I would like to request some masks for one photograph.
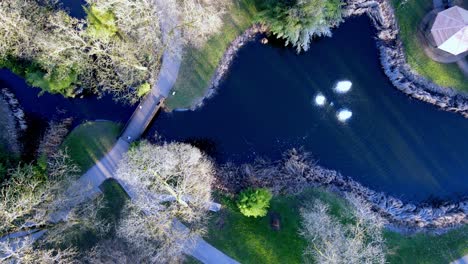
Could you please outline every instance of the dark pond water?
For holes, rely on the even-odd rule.
[[[133,112],[135,106],[128,106],[120,104],[114,102],[110,96],[106,96],[100,99],[93,97],[86,97],[82,99],[67,99],[60,95],[54,95],[45,93],[39,97],[40,89],[29,87],[22,78],[15,75],[9,71],[4,69],[0,69],[0,88],[7,88],[15,94],[25,113],[28,125],[28,129],[25,134],[23,142],[25,143],[26,152],[34,150],[38,139],[47,126],[48,121],[69,117],[73,117],[73,125],[75,126],[87,120],[94,120],[101,119],[124,123],[125,124]]]
[[[48,121],[68,117],[74,117],[73,127],[88,120],[108,120],[123,123],[125,124],[133,112],[135,106],[122,105],[114,102],[110,96],[106,96],[100,99],[90,96],[80,99],[67,99],[60,95],[53,95],[46,93],[39,97],[40,89],[29,87],[24,80],[5,69],[0,69],[0,88],[6,87],[15,94],[25,112],[28,125],[28,129],[23,136],[23,142],[25,146],[25,153],[32,152],[36,147],[39,137],[47,126]],[[85,18],[86,14],[83,7],[86,3],[84,0],[61,0],[62,7],[71,15],[78,18]]]
[[[67,10],[70,15],[77,18],[85,18],[86,16],[86,14],[83,8],[83,7],[86,3],[86,1],[84,0],[60,0],[62,7],[66,10]]]
[[[468,142],[467,137],[468,121],[455,114],[440,111],[431,105],[410,99],[393,88],[382,71],[373,37],[375,33],[367,17],[353,18],[334,31],[334,36],[316,41],[308,52],[298,55],[293,50],[285,48],[278,44],[264,45],[257,42],[249,44],[241,50],[218,94],[201,109],[193,112],[162,113],[147,134],[148,139],[157,133],[167,140],[196,141],[210,147],[218,161],[248,162],[259,156],[277,160],[288,149],[302,147],[313,154],[321,165],[337,170],[376,190],[384,191],[402,198],[412,200],[423,200],[431,198],[452,198],[468,194]],[[352,82],[352,89],[347,94],[337,94],[332,89],[338,80],[348,80]],[[344,123],[337,120],[336,111],[347,107],[352,113],[352,117]],[[318,92],[328,99],[326,107],[318,107],[313,101]]]

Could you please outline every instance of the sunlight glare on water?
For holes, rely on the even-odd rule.
[[[337,93],[343,94],[349,92],[352,86],[352,82],[347,80],[343,81],[341,81],[337,82],[336,86],[334,87],[334,91]]]
[[[352,117],[352,112],[350,110],[346,109],[342,109],[338,111],[337,115],[337,119],[342,122],[345,122]]]
[[[315,100],[315,104],[319,106],[321,106],[325,105],[326,101],[326,99],[324,95],[320,94],[318,94],[317,96],[316,94]]]

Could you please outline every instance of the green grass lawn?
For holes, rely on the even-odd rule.
[[[209,230],[206,240],[213,245],[231,257],[242,263],[302,263],[302,253],[306,245],[306,241],[299,235],[300,223],[299,209],[302,202],[309,202],[314,199],[319,198],[328,203],[333,214],[344,211],[344,202],[335,196],[323,191],[311,190],[297,196],[281,197],[273,197],[269,213],[266,217],[258,218],[249,218],[242,215],[238,210],[234,202],[226,198],[221,199],[225,209],[218,213],[213,213],[209,226]],[[282,228],[278,231],[274,231],[270,226],[271,214],[278,214]]]
[[[388,232],[385,235],[387,241],[387,245],[392,253],[389,254],[388,259],[389,263],[406,263],[410,264],[417,263],[448,263],[463,256],[468,254],[468,226],[464,227],[439,236],[423,234],[419,234],[412,236],[404,236],[396,233]]]
[[[100,188],[104,195],[103,201],[105,206],[99,212],[97,216],[107,222],[112,227],[111,234],[113,235],[115,232],[114,228],[118,223],[121,217],[122,211],[125,205],[129,198],[126,192],[116,180],[112,179],[108,179],[101,184]]]
[[[213,213],[206,238],[208,242],[241,263],[302,263],[302,253],[307,243],[299,236],[300,223],[299,208],[302,203],[308,203],[318,198],[330,205],[331,213],[345,221],[350,218],[344,200],[331,193],[317,190],[311,190],[297,196],[281,196],[273,198],[269,215],[262,218],[248,218],[240,214],[232,201],[226,198],[222,199],[224,207],[220,213]],[[388,263],[447,263],[468,253],[468,226],[439,236],[420,234],[413,236],[405,236],[392,232],[385,232],[385,236],[389,250]],[[281,221],[281,231],[273,231],[270,227],[270,216],[272,212],[279,214]]]
[[[468,92],[468,80],[455,63],[449,64],[442,64],[434,61],[427,56],[426,55],[421,47],[417,34],[418,28],[424,16],[432,10],[433,4],[431,0],[391,0],[396,12],[396,16],[400,29],[400,35],[403,42],[408,63],[416,72],[438,84],[444,86],[448,86],[463,91]],[[404,4],[400,3],[407,2]]]
[[[170,96],[165,102],[166,106],[170,109],[181,108],[189,108],[195,101],[203,96],[208,88],[209,82],[224,53],[231,42],[253,24],[253,20],[257,12],[255,5],[255,0],[232,0],[233,3],[230,9],[224,17],[224,24],[219,33],[209,39],[207,43],[200,49],[192,47],[186,48],[176,83],[173,89],[176,93],[174,96]]]
[[[63,144],[68,150],[68,152],[72,158],[79,166],[83,172],[84,172],[91,167],[111,149],[117,140],[121,130],[122,126],[116,123],[108,121],[98,121],[94,122],[87,122],[77,127],[68,135]]]

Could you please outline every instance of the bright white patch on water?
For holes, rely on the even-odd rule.
[[[343,81],[338,81],[334,88],[334,91],[338,93],[343,94],[349,92],[352,86],[352,82],[347,80]]]
[[[342,122],[344,122],[351,118],[352,116],[352,112],[350,110],[346,109],[342,109],[337,112],[337,119]]]
[[[325,105],[326,101],[326,99],[324,95],[320,94],[318,94],[317,96],[316,94],[315,100],[315,104],[319,106],[321,106]]]

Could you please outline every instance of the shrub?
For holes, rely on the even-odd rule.
[[[87,18],[89,25],[87,28],[87,33],[91,36],[97,39],[109,39],[113,37],[118,33],[118,29],[116,19],[117,21],[116,15],[110,10],[103,10],[99,8],[92,4],[89,8],[84,7],[85,11],[87,14]]]
[[[272,195],[270,191],[264,188],[259,189],[255,189],[248,188],[250,189],[245,190],[240,193],[237,205],[239,209],[242,214],[248,217],[258,217],[258,216],[262,217],[266,215],[268,211],[269,206]]]
[[[142,97],[148,94],[151,90],[151,85],[148,83],[146,82],[137,87],[137,93],[138,97]]]

